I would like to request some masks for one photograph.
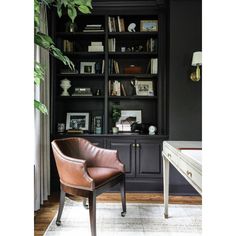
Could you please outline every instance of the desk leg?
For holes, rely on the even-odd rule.
[[[168,209],[169,193],[169,162],[167,158],[163,155],[163,167],[164,183],[164,218],[168,218]]]

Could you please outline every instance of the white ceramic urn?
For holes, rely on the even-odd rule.
[[[60,86],[63,90],[62,94],[60,95],[63,96],[70,96],[70,95],[67,90],[71,87],[71,81],[66,78],[62,80],[61,81]]]

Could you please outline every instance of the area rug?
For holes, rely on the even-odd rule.
[[[142,203],[127,203],[127,213],[125,217],[121,217],[121,203],[97,203],[97,236],[183,236],[197,236],[201,235],[202,228],[201,223],[201,205],[191,205],[169,204],[169,219],[163,219],[163,212],[164,208],[162,204]],[[78,235],[85,236],[90,236],[89,211],[84,208],[81,202],[77,202],[66,198],[65,204],[61,220],[61,226],[56,226],[56,215],[50,224],[44,235],[47,236],[74,236]]]

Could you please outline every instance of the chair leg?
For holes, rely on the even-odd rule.
[[[123,175],[123,178],[120,184],[120,190],[122,202],[122,208],[123,212],[122,210],[121,215],[123,218],[126,214],[126,194],[125,179],[125,175]]]
[[[56,225],[59,226],[61,225],[61,219],[60,221],[62,213],[64,207],[65,197],[65,193],[61,188],[60,196],[60,200],[58,213],[56,221]]]
[[[89,210],[90,220],[91,234],[92,236],[96,236],[96,194],[94,192],[90,192],[92,193],[89,196]]]
[[[87,198],[83,198],[83,205],[85,209],[89,209],[89,207],[87,203]]]

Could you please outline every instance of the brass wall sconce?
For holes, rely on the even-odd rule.
[[[194,52],[193,55],[192,62],[192,66],[196,66],[196,71],[191,73],[190,78],[193,81],[199,81],[201,76],[200,67],[202,64],[202,52],[200,51],[196,51],[198,52]]]

